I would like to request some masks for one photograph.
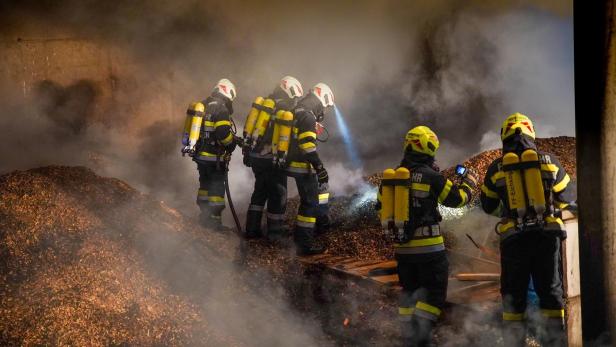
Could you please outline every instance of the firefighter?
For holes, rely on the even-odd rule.
[[[471,169],[467,169],[466,176],[460,177],[461,183],[455,184],[439,172],[435,164],[435,154],[439,147],[439,141],[435,133],[427,126],[417,126],[406,133],[404,155],[398,170],[389,169],[384,172],[384,177],[379,192],[379,201],[376,206],[381,212],[382,221],[386,229],[393,228],[393,224],[388,224],[388,220],[383,220],[385,211],[391,211],[393,217],[395,202],[395,230],[393,234],[399,279],[402,287],[399,304],[399,317],[401,325],[401,335],[404,346],[423,346],[431,344],[432,330],[440,316],[445,303],[448,281],[448,262],[443,238],[439,225],[442,218],[438,210],[438,204],[453,208],[465,206],[472,198],[472,191],[476,184],[476,175]],[[391,188],[391,200],[384,199],[387,188]]]
[[[232,130],[230,117],[233,112],[232,103],[236,96],[236,90],[234,84],[227,79],[221,79],[215,86],[211,95],[204,102],[191,104],[188,111],[189,116],[194,115],[202,115],[202,122],[197,122],[198,136],[195,144],[189,143],[185,146],[182,152],[191,154],[198,167],[200,185],[197,196],[197,204],[200,209],[200,223],[205,227],[220,231],[230,230],[222,224],[221,214],[225,207],[225,188],[224,183],[228,164],[231,154],[237,145]]]
[[[247,214],[245,238],[257,238],[262,236],[261,223],[263,211],[267,202],[267,237],[271,240],[278,240],[286,234],[284,217],[286,209],[287,189],[287,177],[285,171],[274,164],[273,146],[272,142],[276,121],[275,116],[281,112],[293,110],[299,98],[303,96],[303,89],[301,84],[295,77],[284,76],[267,99],[273,101],[275,107],[263,107],[262,98],[257,98],[252,107],[258,112],[270,112],[269,116],[272,120],[262,124],[255,124],[256,128],[264,127],[263,137],[255,137],[256,142],[244,148],[244,163],[252,168],[255,178],[254,188]],[[249,125],[245,133],[254,132],[255,125]],[[247,122],[252,121],[257,123],[258,115],[251,120],[249,115]]]
[[[328,174],[317,152],[317,134],[316,123],[324,120],[324,115],[327,109],[334,107],[334,96],[329,86],[323,83],[317,83],[306,96],[299,101],[293,112],[293,123],[291,139],[286,167],[287,174],[295,179],[300,199],[300,204],[296,219],[294,234],[294,241],[297,247],[296,252],[299,256],[323,253],[325,249],[315,241],[314,232],[319,206],[319,192],[324,190],[329,180]]]
[[[506,346],[523,346],[526,334],[525,328],[527,297],[527,291],[531,277],[539,301],[541,316],[539,323],[543,329],[538,329],[539,338],[544,346],[554,346],[565,345],[563,298],[563,289],[560,267],[560,241],[566,237],[563,221],[559,217],[559,209],[566,208],[570,200],[566,193],[570,178],[555,156],[537,150],[535,143],[535,130],[532,122],[527,116],[516,113],[509,116],[504,122],[501,129],[502,157],[495,160],[488,168],[481,190],[481,205],[485,212],[502,218],[496,227],[500,238],[501,262],[501,291],[503,306],[503,335]]]

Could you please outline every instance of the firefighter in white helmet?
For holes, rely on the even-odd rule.
[[[225,207],[225,189],[224,182],[228,164],[231,154],[237,145],[232,129],[230,116],[233,112],[232,103],[236,96],[236,89],[233,83],[227,79],[221,79],[214,87],[210,96],[202,102],[191,104],[188,110],[188,119],[193,119],[192,128],[187,125],[185,129],[183,153],[189,153],[198,166],[200,184],[197,196],[197,204],[201,210],[200,221],[203,226],[220,231],[229,230],[222,224],[221,215]]]
[[[257,97],[254,102],[247,118],[244,130],[244,139],[247,144],[244,148],[244,163],[252,168],[255,178],[254,188],[247,214],[245,234],[245,238],[257,238],[263,236],[261,228],[262,216],[267,203],[267,238],[273,241],[278,240],[287,234],[284,217],[286,209],[287,191],[287,177],[285,171],[275,164],[273,151],[277,149],[274,133],[278,134],[279,123],[282,122],[281,115],[294,109],[298,101],[303,95],[303,89],[301,83],[295,78],[291,76],[284,76],[267,98]]]
[[[330,87],[323,83],[317,83],[305,97],[301,99],[293,111],[293,124],[288,158],[286,166],[287,174],[295,179],[300,198],[300,204],[295,225],[294,238],[298,255],[305,255],[316,254],[324,252],[324,248],[315,242],[314,231],[319,209],[319,191],[328,184],[329,179],[328,174],[317,152],[317,122],[323,121],[326,110],[334,107],[334,96]]]

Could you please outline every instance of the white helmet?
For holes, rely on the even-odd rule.
[[[332,91],[330,87],[324,83],[319,83],[313,87],[311,91],[312,93],[318,97],[324,107],[333,106],[334,104],[334,96]]]
[[[214,89],[214,91],[218,92],[228,98],[232,101],[235,99],[236,95],[236,90],[234,85],[230,80],[226,79],[220,79]]]
[[[301,83],[295,78],[291,76],[284,76],[280,81],[280,88],[287,94],[289,98],[297,98],[303,96],[303,89]]]

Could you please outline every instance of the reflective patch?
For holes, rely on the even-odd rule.
[[[250,204],[248,209],[249,211],[253,211],[262,212],[264,210],[264,206]]]
[[[502,317],[503,321],[522,321],[525,319],[525,315],[524,313],[504,312],[503,313]]]
[[[414,317],[419,317],[430,320],[436,322],[441,314],[441,310],[434,306],[428,304],[424,302],[419,301],[416,305],[414,313]]]
[[[432,246],[416,247],[396,247],[395,245],[395,253],[400,254],[423,254],[436,252],[445,250],[445,248],[444,244],[440,244]]]
[[[558,193],[564,190],[570,182],[570,176],[567,174],[566,173],[562,180],[558,183],[554,185],[552,189],[554,193]]]
[[[542,316],[546,317],[547,318],[564,318],[564,309],[540,309]]]
[[[285,215],[283,214],[278,214],[268,213],[267,216],[268,219],[273,220],[283,220],[285,219]]]
[[[398,310],[398,314],[404,316],[408,316],[413,314],[414,310],[414,308],[412,307],[399,307]]]
[[[224,197],[216,196],[210,196],[209,199],[209,205],[212,206],[223,206],[225,205],[225,201]]]
[[[329,201],[329,193],[322,193],[324,194],[319,194],[318,199],[319,197],[319,203],[320,205],[327,204]]]
[[[438,202],[441,203],[445,201],[449,195],[451,189],[453,185],[453,183],[449,180],[447,180],[445,185],[438,198]]]
[[[488,197],[493,199],[497,199],[499,198],[497,193],[491,190],[490,190],[485,184],[481,186],[481,191]]]

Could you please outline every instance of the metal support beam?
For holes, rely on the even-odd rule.
[[[614,0],[594,1],[576,0],[574,5],[575,75],[576,105],[576,121],[579,218],[580,230],[580,253],[582,317],[584,340],[588,342],[595,341],[600,338],[609,345],[614,345],[614,335],[610,339],[608,331],[615,332],[616,316],[616,129],[616,41],[614,7]]]

